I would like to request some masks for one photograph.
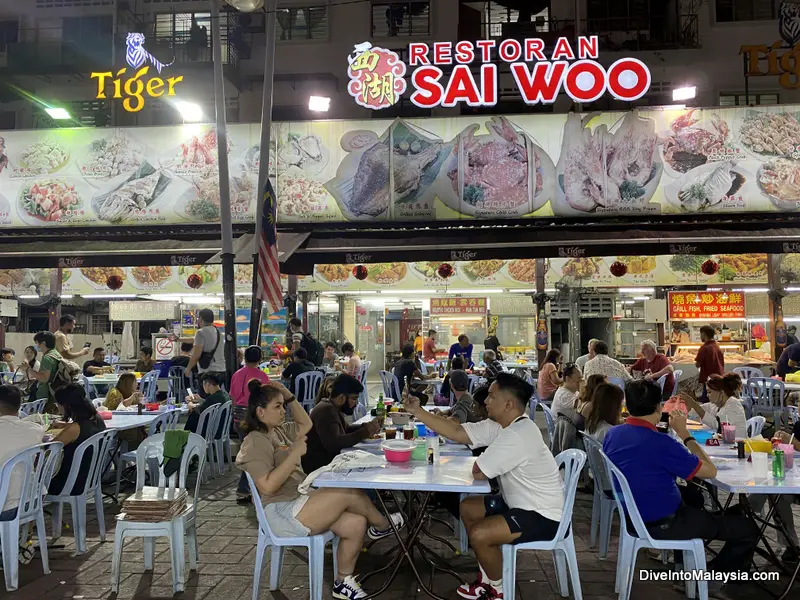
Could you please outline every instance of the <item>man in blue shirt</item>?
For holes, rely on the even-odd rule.
[[[655,428],[662,415],[661,391],[653,382],[638,380],[628,383],[625,388],[626,404],[630,415],[625,424],[611,428],[604,439],[603,451],[625,476],[628,481],[638,509],[650,533],[654,538],[679,540],[699,538],[726,542],[718,555],[708,563],[708,570],[728,573],[748,570],[759,535],[758,527],[748,517],[712,514],[684,503],[675,478],[680,478],[688,481],[695,477],[714,478],[718,471],[702,448],[688,432],[685,413],[674,411],[670,414],[670,425],[683,444]],[[681,561],[676,554],[676,563]]]
[[[473,345],[471,344],[467,335],[461,334],[458,338],[458,342],[452,345],[449,350],[447,371],[450,370],[452,361],[454,357],[459,356],[463,358],[467,369],[471,368],[475,365],[472,360]]]

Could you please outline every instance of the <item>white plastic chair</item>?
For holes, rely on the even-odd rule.
[[[20,407],[20,412],[24,412],[26,416],[33,414],[39,414],[43,412],[46,402],[46,398],[38,400],[22,403]]]
[[[766,417],[759,415],[749,418],[746,423],[746,427],[747,437],[750,438],[760,435],[766,422]]]
[[[220,406],[215,417],[215,422],[214,429],[215,435],[213,440],[215,459],[219,474],[224,474],[226,471],[226,458],[232,465],[230,443],[230,432],[233,416],[232,405],[232,401],[228,401]],[[216,433],[222,426],[222,438],[216,439]]]
[[[196,432],[204,438],[206,446],[206,459],[205,466],[213,476],[215,472],[214,465],[214,456],[213,443],[217,428],[217,421],[216,416],[222,405],[216,404],[203,411],[200,415]],[[207,471],[197,471],[202,473],[203,483],[207,482],[209,478]]]
[[[568,566],[574,600],[583,600],[579,576],[577,556],[573,537],[572,516],[577,487],[577,483],[586,460],[586,455],[582,450],[570,449],[562,452],[555,458],[557,464],[564,467],[564,503],[560,525],[554,538],[549,540],[501,546],[503,558],[503,600],[514,600],[516,588],[516,566],[517,552],[521,550],[552,550],[560,593],[564,597],[569,597],[569,587],[566,570]]]
[[[308,413],[313,409],[317,393],[324,379],[324,374],[315,370],[306,372],[296,376],[294,383],[296,397],[301,403]]]
[[[150,371],[142,376],[140,384],[140,389],[147,403],[152,403],[156,402],[157,390],[158,385],[159,371]]]
[[[683,550],[684,570],[706,571],[706,559],[703,539],[675,540],[653,539],[643,522],[626,477],[601,450],[604,463],[612,481],[612,490],[620,517],[620,538],[615,591],[619,592],[619,600],[628,600],[634,578],[636,558],[639,550],[645,548],[660,550]],[[698,581],[699,600],[708,600],[708,585],[706,581]],[[686,590],[688,598],[694,598],[695,582],[687,579]],[[627,518],[631,520],[636,536],[629,534],[627,528]]]
[[[606,471],[601,453],[602,447],[599,441],[584,432],[582,437],[594,483],[593,500],[590,531],[590,547],[594,547],[597,542],[599,532],[599,555],[601,559],[607,557],[610,542],[613,516],[616,509],[616,504],[611,491],[611,484]]]
[[[383,370],[379,372],[381,381],[383,385],[384,398],[391,398],[399,402],[401,401],[402,397],[400,382],[392,372]]]
[[[249,473],[245,472],[256,509],[259,527],[253,584],[252,600],[258,600],[260,583],[263,571],[265,555],[267,548],[271,548],[270,564],[270,591],[279,589],[285,547],[304,547],[308,549],[309,577],[310,600],[323,600],[324,549],[328,542],[332,542],[334,578],[338,572],[337,555],[339,539],[333,532],[328,531],[323,534],[289,538],[277,537],[272,533],[263,507],[260,501],[260,494],[255,483]]]
[[[96,408],[94,409],[99,409],[103,407],[105,401],[105,397],[99,397],[91,400],[92,405]]]
[[[50,483],[56,463],[60,457],[63,446],[62,442],[52,442],[26,449],[8,460],[0,468],[0,507],[4,506],[8,495],[12,471],[20,484],[20,499],[15,518],[7,521],[0,521],[0,535],[5,583],[7,591],[13,591],[18,588],[20,527],[35,521],[44,575],[50,573],[47,545],[47,539],[42,500],[46,488]]]
[[[186,509],[170,521],[154,523],[145,523],[117,518],[114,549],[112,557],[112,592],[117,593],[119,588],[122,552],[125,537],[143,537],[145,570],[152,570],[155,551],[155,540],[159,537],[169,538],[173,579],[173,589],[175,593],[183,591],[185,587],[185,544],[188,537],[190,570],[197,571],[198,559],[198,549],[196,533],[196,524],[197,502],[199,498],[200,475],[203,471],[206,454],[206,444],[204,439],[196,434],[190,433],[177,472],[169,478],[165,477],[162,464],[163,460],[164,433],[159,433],[143,441],[138,448],[136,455],[137,473],[136,486],[137,492],[144,487],[146,467],[155,463],[159,465],[157,474],[151,471],[150,476],[154,486],[172,489],[187,489],[187,478],[190,464],[196,456],[199,462],[194,494],[187,502]]]
[[[785,390],[784,382],[774,379],[761,377],[748,379],[746,387],[753,401],[752,412],[755,414],[761,414],[772,417],[774,425],[777,429],[781,426],[781,419],[785,412],[784,406]]]
[[[679,382],[682,376],[683,371],[679,369],[673,372],[674,378],[674,384],[671,396],[677,396],[678,394]]]
[[[104,430],[92,436],[80,444],[75,451],[69,474],[59,495],[46,495],[45,501],[56,504],[52,514],[53,538],[61,537],[63,504],[70,504],[77,555],[86,552],[86,511],[88,498],[93,496],[95,504],[101,541],[105,542],[106,533],[101,485],[102,476],[110,463],[109,457],[114,448],[117,430]],[[88,472],[83,489],[73,496],[72,491],[87,452],[91,452]]]

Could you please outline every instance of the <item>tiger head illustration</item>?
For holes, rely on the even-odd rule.
[[[779,32],[784,41],[790,46],[793,46],[800,41],[800,2],[784,0],[780,5],[779,12]]]

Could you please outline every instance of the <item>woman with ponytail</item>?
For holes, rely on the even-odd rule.
[[[393,534],[391,524],[376,508],[362,490],[325,488],[302,494],[297,489],[306,476],[301,467],[301,458],[306,452],[306,437],[312,426],[310,418],[296,398],[286,387],[274,381],[263,385],[256,379],[248,382],[249,396],[247,412],[242,426],[247,433],[236,459],[236,466],[251,476],[258,490],[272,534],[279,537],[300,537],[320,534],[329,530],[340,537],[337,556],[339,572],[335,574],[332,597],[341,600],[359,600],[367,597],[354,576],[356,560],[361,550],[365,532],[373,541]],[[396,527],[403,527],[405,523],[400,512],[390,515]],[[286,410],[291,411],[292,422],[285,422]]]
[[[745,411],[739,396],[742,389],[742,379],[737,373],[729,372],[722,375],[714,374],[710,375],[706,383],[709,401],[700,405],[695,397],[684,392],[680,396],[685,402],[691,416],[692,411],[706,425],[715,431],[721,431],[721,423],[727,423],[736,427],[736,439],[742,439],[746,437],[747,420]]]

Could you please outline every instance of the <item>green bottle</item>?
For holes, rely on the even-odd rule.
[[[379,419],[384,419],[386,416],[386,409],[382,392],[379,396],[378,402],[376,408],[376,417]]]

